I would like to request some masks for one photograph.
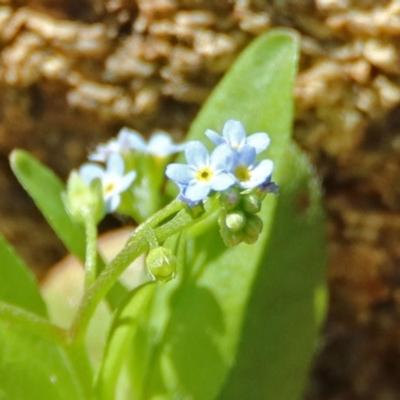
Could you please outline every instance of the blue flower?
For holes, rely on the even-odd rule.
[[[113,153],[118,153],[122,154],[125,151],[129,150],[130,142],[130,134],[125,130],[121,130],[116,139],[112,139],[106,144],[101,144],[97,146],[95,152],[89,154],[88,158],[92,161],[101,162],[106,163],[109,157]]]
[[[121,199],[120,194],[129,188],[136,177],[136,171],[131,171],[124,175],[124,171],[125,167],[123,157],[118,153],[111,153],[108,158],[105,169],[97,164],[91,163],[84,164],[79,170],[79,173],[83,180],[89,183],[94,179],[99,178],[102,184],[103,196],[107,212],[112,212],[116,210],[120,203]]]
[[[240,121],[232,120],[228,120],[224,125],[222,133],[222,136],[213,130],[207,129],[205,133],[208,138],[217,145],[223,144],[224,143],[228,145],[235,151],[239,151],[246,145],[253,147],[255,149],[256,155],[267,149],[270,143],[270,139],[267,133],[261,132],[255,133],[247,137],[246,136],[246,131],[243,125]]]
[[[171,164],[167,166],[166,173],[167,177],[177,183],[184,190],[181,190],[181,197],[193,202],[197,202],[206,198],[209,194],[211,190],[218,191],[222,191],[233,185],[235,181],[231,175],[227,171],[230,169],[233,162],[234,155],[232,151],[228,146],[224,145],[216,147],[210,156],[202,142],[194,141],[185,145],[185,156],[188,164]]]
[[[153,134],[147,143],[141,135],[135,131],[131,130],[127,128],[123,128],[122,132],[127,135],[129,148],[141,152],[150,154],[157,157],[165,158],[184,149],[185,144],[175,144],[169,134],[160,131]]]
[[[256,150],[253,146],[245,145],[236,153],[232,167],[231,172],[238,186],[244,189],[253,189],[270,181],[273,170],[273,163],[270,159],[265,159],[259,162],[256,162]]]

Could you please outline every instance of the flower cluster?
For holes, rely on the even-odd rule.
[[[173,154],[182,150],[184,145],[182,144],[175,144],[167,133],[163,132],[156,132],[147,143],[138,132],[124,127],[119,133],[116,139],[112,139],[107,143],[98,145],[94,152],[90,153],[88,157],[90,161],[81,166],[78,173],[83,180],[88,184],[92,183],[95,179],[99,179],[102,187],[102,195],[106,213],[110,212],[119,211],[124,208],[120,207],[122,194],[133,190],[133,184],[140,181],[146,171],[140,171],[149,165],[146,162],[146,157],[159,160],[167,160]],[[158,166],[157,165],[150,169],[155,173]],[[162,169],[165,167],[161,165]]]
[[[185,148],[185,155],[187,164],[174,163],[167,166],[166,173],[167,177],[176,183],[180,190],[179,198],[192,207],[214,193],[218,194],[221,210],[219,221],[222,237],[226,245],[233,246],[243,242],[250,244],[255,242],[261,232],[263,225],[261,218],[256,215],[261,210],[261,202],[266,193],[271,192],[276,193],[278,188],[271,180],[273,169],[273,162],[268,159],[257,161],[256,156],[268,148],[270,141],[269,137],[265,132],[260,132],[247,136],[245,129],[241,122],[229,119],[225,124],[221,135],[212,130],[208,130],[204,133],[216,146],[210,155],[201,142],[195,141],[188,143]]]
[[[95,151],[88,155],[89,160],[99,162],[106,162],[111,154],[116,153],[122,154],[134,150],[140,152],[149,154],[156,157],[165,158],[184,149],[184,144],[175,144],[170,136],[166,132],[158,131],[153,134],[147,144],[141,134],[134,130],[127,128],[122,128],[116,139],[111,140],[105,144],[98,145]]]
[[[211,191],[222,192],[232,187],[237,187],[244,190],[257,188],[270,182],[273,169],[273,162],[267,159],[257,162],[255,156],[267,149],[270,142],[269,136],[265,132],[256,133],[247,137],[243,126],[239,121],[228,120],[223,127],[222,136],[211,130],[207,130],[205,134],[216,146],[210,156],[204,145],[198,141],[189,142],[185,148],[185,155],[187,164],[171,164],[167,166],[166,173],[167,177],[176,183],[180,189],[180,198],[190,204],[194,204],[203,200],[208,197]]]
[[[185,144],[175,144],[169,135],[159,132],[153,135],[147,143],[138,132],[126,128],[122,129],[116,138],[98,146],[89,156],[89,162],[81,166],[77,174],[84,184],[90,189],[86,198],[97,196],[99,201],[92,199],[91,204],[103,204],[105,213],[114,211],[131,216],[139,223],[144,221],[160,209],[169,200],[163,198],[162,192],[164,171],[167,177],[177,184],[180,190],[178,198],[192,207],[204,201],[211,196],[218,197],[220,213],[219,222],[223,239],[229,247],[241,242],[254,243],[262,229],[262,221],[256,214],[260,211],[262,200],[268,192],[276,193],[278,188],[271,180],[273,169],[273,162],[268,159],[258,160],[258,156],[268,148],[270,141],[268,133],[260,132],[247,136],[245,129],[241,122],[229,119],[225,124],[221,135],[210,129],[206,130],[205,135],[216,146],[210,154],[204,144],[199,141],[192,141]],[[184,149],[187,164],[171,163],[164,170],[170,156]],[[84,192],[82,184],[74,177],[79,184],[70,185],[71,188],[79,188],[73,192]],[[73,202],[74,196],[69,196],[70,208],[76,211]]]

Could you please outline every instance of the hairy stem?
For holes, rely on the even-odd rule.
[[[149,250],[149,244],[146,235],[146,229],[152,228],[159,243],[163,242],[169,237],[182,231],[193,223],[193,218],[188,210],[184,208],[180,201],[175,200],[141,225],[134,231],[124,247],[121,251],[101,273],[95,283],[87,288],[78,312],[73,322],[69,333],[72,341],[79,342],[84,336],[90,320],[97,306],[107,293],[113,286],[123,271],[139,256]],[[172,219],[164,223],[164,226],[156,227],[162,222],[175,215]]]

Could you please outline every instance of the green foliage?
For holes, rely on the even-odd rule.
[[[0,301],[6,302],[10,304],[15,305],[42,316],[46,316],[46,307],[40,295],[34,276],[28,269],[22,259],[16,254],[14,250],[5,240],[1,235],[0,238],[0,297]]]
[[[85,255],[85,236],[84,229],[75,223],[65,209],[62,198],[65,188],[63,184],[53,172],[39,162],[26,152],[22,150],[16,150],[11,153],[10,161],[12,169],[21,184],[31,197],[57,235],[62,241],[69,251],[84,261]]]
[[[15,320],[11,323],[6,322],[0,317],[0,399],[25,400],[50,399],[55,400],[80,400],[84,399],[81,388],[70,363],[64,351],[55,343],[42,335],[32,332],[23,321]]]

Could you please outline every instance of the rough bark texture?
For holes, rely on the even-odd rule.
[[[302,51],[300,71],[296,87],[297,109],[294,134],[297,141],[308,153],[324,183],[330,251],[329,278],[331,293],[330,313],[306,396],[308,400],[381,399],[387,400],[400,398],[400,200],[400,47],[400,5],[399,1],[369,0],[91,0],[4,0],[0,6],[0,191],[0,229],[40,275],[65,252],[10,174],[7,157],[12,148],[24,147],[50,166],[62,177],[81,163],[90,147],[112,136],[124,125],[148,134],[162,128],[180,139],[204,100],[243,47],[256,36],[274,27],[290,27],[301,33]]]

